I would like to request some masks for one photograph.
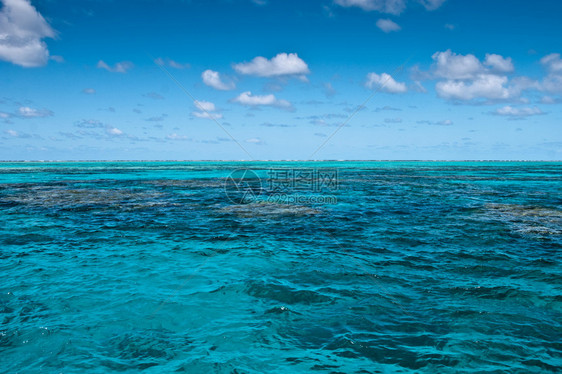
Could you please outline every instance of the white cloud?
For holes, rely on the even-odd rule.
[[[562,93],[562,75],[549,74],[548,76],[544,78],[542,82],[539,84],[540,88],[540,90],[552,93]]]
[[[186,63],[180,63],[173,60],[168,60],[168,65],[173,68],[178,69],[190,68],[190,64]]]
[[[245,142],[258,145],[262,145],[265,144],[264,141],[259,138],[248,138],[250,139],[246,139]]]
[[[49,52],[46,44],[42,39],[55,37],[55,32],[45,20],[31,4],[29,0],[1,0],[3,6],[0,12],[0,59],[18,65],[25,67],[36,67],[46,65],[49,59]]]
[[[237,96],[233,101],[243,105],[250,106],[274,106],[288,109],[292,107],[288,101],[284,100],[280,100],[276,98],[273,94],[263,95],[252,95],[251,91],[246,91]]]
[[[557,104],[562,103],[562,98],[559,97],[543,96],[540,101],[541,103],[546,104]],[[1,112],[0,114],[0,119],[1,117]]]
[[[504,76],[500,76],[492,74],[481,74],[471,81],[460,81],[450,80],[438,82],[435,87],[438,95],[447,99],[470,100],[481,98],[496,100],[513,98],[518,91],[507,87],[508,78]]]
[[[18,114],[20,117],[29,118],[39,118],[51,116],[53,115],[53,112],[49,110],[45,109],[39,110],[33,108],[27,107],[20,107],[18,110]]]
[[[163,66],[168,66],[177,69],[191,68],[189,63],[180,63],[171,59],[158,57],[153,61],[157,64]]]
[[[16,137],[19,135],[17,131],[10,129],[6,130],[5,129],[5,133],[11,136]]]
[[[367,80],[365,86],[370,89],[377,88],[384,92],[393,93],[405,93],[407,90],[406,84],[402,82],[396,82],[393,77],[386,73],[379,74],[373,73],[369,73],[367,76]]]
[[[220,73],[212,70],[205,70],[202,74],[202,79],[205,84],[218,90],[231,90],[235,88],[235,86],[233,82],[226,83],[221,80]]]
[[[119,136],[124,134],[123,131],[115,127],[110,127],[106,129],[106,132],[110,135],[115,136]]]
[[[455,29],[455,25],[451,24],[445,24],[444,27],[449,30],[451,30],[451,31]]]
[[[384,13],[388,13],[398,15],[406,8],[406,4],[405,0],[335,0],[334,2],[339,5],[343,7],[358,7],[366,11],[376,11]]]
[[[439,77],[450,79],[472,79],[476,74],[481,73],[484,69],[478,58],[471,54],[465,55],[460,55],[453,53],[450,49],[444,52],[437,52],[431,57],[435,62],[435,75]]]
[[[407,0],[334,0],[334,3],[343,7],[357,7],[367,11],[375,11],[397,15],[403,12],[406,8]],[[440,7],[446,0],[416,0],[428,10],[434,10]]]
[[[419,0],[420,3],[428,10],[434,10],[440,7],[446,0]]]
[[[436,121],[422,120],[420,120],[415,123],[421,124],[439,126],[449,126],[453,125],[453,121],[449,119],[445,119],[447,120]]]
[[[110,72],[126,73],[129,70],[133,67],[133,63],[126,61],[116,63],[113,67],[110,66],[102,60],[100,60],[97,64],[97,68],[105,69],[106,70]]]
[[[559,53],[551,53],[540,60],[541,64],[546,68],[548,73],[546,77],[541,82],[537,82],[538,88],[539,90],[551,93],[562,93],[562,60]]]
[[[387,33],[401,30],[401,27],[390,19],[380,19],[376,22],[376,26],[384,32]]]
[[[279,53],[270,60],[261,56],[255,57],[252,61],[245,63],[234,64],[233,68],[240,74],[257,76],[262,77],[287,76],[294,75],[300,75],[302,76],[310,73],[308,66],[296,53]]]
[[[562,72],[562,60],[559,53],[552,53],[548,55],[543,57],[540,61],[548,70],[550,73]]]
[[[527,107],[517,108],[510,106],[505,106],[498,109],[492,113],[499,115],[513,117],[528,117],[528,116],[544,114],[538,107]]]
[[[216,112],[216,107],[214,103],[207,101],[194,101],[194,105],[199,110],[192,112],[192,115],[198,118],[207,119],[220,119],[223,117],[221,113]]]
[[[484,65],[489,66],[494,70],[500,72],[506,73],[514,71],[514,67],[512,62],[511,57],[505,58],[500,55],[496,54],[486,54],[485,58]]]
[[[95,94],[96,92],[96,90],[92,88],[86,88],[82,90],[82,93],[89,94]]]
[[[216,110],[216,107],[214,103],[206,101],[195,101],[194,103],[196,107],[202,111],[204,111],[211,112]]]
[[[234,99],[235,102],[238,102],[244,105],[273,105],[276,101],[276,97],[272,94],[260,96],[258,95],[254,95],[249,91],[241,93],[237,98]]]
[[[453,53],[450,49],[443,52],[437,52],[431,57],[434,61],[434,75],[438,77],[449,79],[458,80],[474,79],[479,74],[492,72],[499,73],[507,73],[515,71],[511,57],[506,57],[496,54],[486,54],[483,64],[476,56],[470,54],[464,55]]]
[[[168,140],[189,140],[189,138],[188,137],[184,135],[180,135],[176,133],[174,133],[167,135],[165,138]]]
[[[522,91],[530,88],[536,84],[523,77],[515,77],[510,82],[506,74],[515,71],[511,58],[495,54],[486,54],[484,61],[482,62],[472,54],[462,55],[454,53],[450,50],[442,52],[436,52],[432,57],[434,61],[432,73],[434,77],[445,79],[436,83],[435,89],[438,95],[442,98],[467,101],[483,99],[485,101],[515,99],[519,97]]]
[[[562,60],[559,53],[552,53],[543,57],[540,61],[548,73],[541,79],[537,80],[522,76],[508,77],[508,73],[513,73],[515,69],[511,58],[488,53],[482,61],[473,55],[459,55],[448,50],[443,52],[437,52],[432,56],[434,63],[430,72],[423,73],[413,69],[412,77],[422,79],[443,78],[436,83],[435,90],[440,97],[453,100],[478,101],[489,104],[499,100],[515,100],[519,103],[529,102],[528,98],[520,96],[525,91],[538,91],[553,94],[562,94]],[[543,102],[548,103],[548,98]]]
[[[199,112],[195,111],[191,114],[198,118],[205,119],[222,119],[223,117],[223,115],[219,113]]]
[[[49,58],[49,59],[59,63],[64,63],[65,61],[64,57],[63,57],[59,55],[51,55]]]

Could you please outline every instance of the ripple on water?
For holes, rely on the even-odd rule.
[[[21,165],[9,172],[0,167],[0,366],[5,372],[194,373],[454,373],[499,372],[544,373],[560,371],[562,303],[560,182],[561,163],[366,163],[329,163],[341,168],[337,202],[329,205],[268,203],[232,204],[224,193],[224,181],[234,164],[192,163],[116,163]],[[252,169],[263,173],[278,164],[251,163]]]

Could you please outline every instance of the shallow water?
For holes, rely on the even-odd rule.
[[[559,372],[562,368],[562,163],[410,162],[363,162],[273,163],[197,162],[107,163],[2,163],[0,171],[0,371],[71,373],[177,372],[200,373],[382,373]],[[338,169],[338,188],[322,192],[298,191],[307,197],[330,193],[337,200],[327,204],[270,202],[264,189],[254,201],[233,202],[225,185],[232,170],[248,167],[265,181],[269,168]]]

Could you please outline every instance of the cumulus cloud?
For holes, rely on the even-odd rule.
[[[0,0],[3,6],[0,12],[0,59],[18,65],[25,67],[36,67],[46,65],[49,59],[49,52],[46,44],[42,39],[55,37],[55,32],[36,9],[31,4],[29,0]]]
[[[192,112],[192,115],[198,118],[207,119],[220,119],[223,117],[221,113],[216,112],[216,107],[214,103],[207,101],[194,101],[194,105],[199,110]]]
[[[493,113],[498,115],[511,117],[516,118],[521,118],[536,115],[540,115],[545,113],[537,107],[524,107],[518,108],[510,106],[505,106],[498,109]]]
[[[443,52],[436,52],[432,57],[434,62],[431,76],[444,79],[436,83],[435,89],[438,95],[443,98],[453,100],[472,101],[476,100],[485,101],[516,99],[523,90],[531,87],[529,80],[522,77],[514,78],[511,82],[506,73],[514,72],[514,68],[511,58],[495,54],[487,54],[482,62],[475,56],[471,54],[464,55],[453,53],[450,49]]]
[[[475,56],[471,54],[464,55],[453,53],[450,49],[443,52],[437,52],[431,57],[434,61],[434,75],[438,77],[455,80],[460,80],[473,79],[478,75],[484,73],[509,73],[514,71],[514,66],[510,57],[506,57],[496,54],[486,54],[483,63]]]
[[[218,90],[231,90],[235,88],[235,86],[233,82],[226,83],[222,81],[219,72],[208,69],[203,72],[201,76],[204,84],[205,84]]]
[[[437,52],[432,57],[434,61],[433,68],[429,76],[435,78],[442,78],[436,84],[435,88],[438,95],[446,99],[468,101],[479,101],[483,103],[492,103],[498,100],[517,100],[521,102],[529,101],[521,96],[522,92],[532,90],[556,94],[562,93],[562,60],[559,53],[552,53],[543,57],[540,61],[547,73],[542,79],[536,80],[523,76],[509,77],[509,74],[514,72],[514,66],[511,58],[495,54],[486,54],[483,62],[472,54],[464,55],[459,55],[448,50],[443,52]],[[518,116],[529,113],[527,111],[522,111]],[[502,115],[509,114],[495,113]]]
[[[292,107],[288,101],[284,100],[277,99],[273,94],[263,95],[252,95],[251,91],[247,91],[240,94],[240,95],[233,99],[233,101],[242,105],[255,107],[260,106],[273,106],[288,109]]]
[[[401,27],[390,19],[380,19],[376,22],[376,26],[384,32],[387,33],[401,30]]]
[[[508,78],[504,76],[500,76],[491,74],[481,74],[471,81],[450,80],[438,82],[435,87],[438,95],[447,99],[470,100],[481,98],[498,100],[513,98],[515,91],[507,87]]]
[[[100,60],[97,64],[97,68],[105,69],[106,70],[110,72],[125,73],[129,70],[132,69],[133,65],[132,63],[127,61],[119,62],[112,66],[110,66],[102,60]]]
[[[508,73],[514,71],[514,67],[512,62],[511,57],[505,58],[500,55],[496,54],[486,54],[485,58],[484,65],[489,66],[494,70],[500,72]]]
[[[280,53],[271,59],[268,59],[260,56],[256,57],[250,62],[239,63],[233,65],[234,70],[240,74],[257,76],[262,77],[291,76],[298,75],[303,76],[310,73],[308,66],[296,53]]]
[[[203,111],[206,111],[211,112],[216,110],[216,107],[214,103],[206,101],[196,101],[193,103],[197,106],[196,107]]]
[[[435,61],[434,74],[439,77],[450,79],[471,79],[477,74],[483,72],[483,67],[478,58],[471,54],[465,55],[461,55],[454,53],[450,49],[443,52],[437,52],[431,57]]]
[[[406,84],[402,82],[396,82],[392,76],[386,73],[379,74],[373,73],[369,73],[367,76],[367,80],[365,86],[370,89],[376,88],[383,92],[392,93],[405,93],[407,90]]]

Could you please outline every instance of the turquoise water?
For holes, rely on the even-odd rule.
[[[130,373],[142,371],[148,373],[469,373],[484,372],[545,373],[562,371],[562,163],[514,162],[310,162],[306,163],[226,162],[111,162],[102,163],[0,163],[0,371],[8,373]],[[269,201],[267,187],[249,201],[232,201],[227,178],[234,169],[250,169],[265,182],[270,168],[337,169],[337,188],[319,191],[299,190],[304,197],[328,195],[335,199],[326,204]]]

